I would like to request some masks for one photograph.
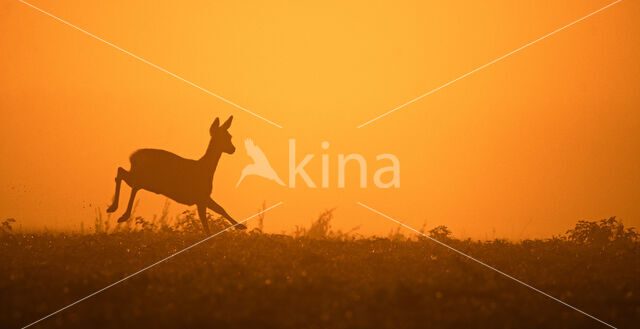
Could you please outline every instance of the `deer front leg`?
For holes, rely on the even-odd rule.
[[[115,179],[116,184],[114,198],[113,196],[113,201],[110,207],[106,210],[108,214],[109,213],[112,213],[116,211],[118,207],[120,191],[121,183],[122,181],[128,173],[126,170],[121,167],[119,167],[117,171],[117,175]]]
[[[203,229],[206,234],[207,235],[211,234],[210,233],[208,225],[208,221],[206,212],[207,208],[205,205],[199,205],[201,204],[197,205],[197,209],[199,217],[202,223]]]
[[[209,198],[209,202],[207,206],[209,208],[215,212],[221,215],[228,220],[229,220],[234,226],[235,224],[237,229],[241,229],[243,230],[248,228],[243,224],[238,224],[222,207],[213,200]]]
[[[127,208],[125,212],[118,220],[118,222],[123,222],[127,220],[131,215],[133,205],[135,197],[136,194],[139,189],[139,187],[132,187],[131,192],[131,193]]]

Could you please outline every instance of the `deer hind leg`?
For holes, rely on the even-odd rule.
[[[200,219],[202,223],[203,229],[206,234],[209,235],[210,233],[208,225],[208,221],[206,212],[207,208],[206,206],[202,205],[198,205],[197,208],[198,214]]]
[[[229,220],[234,226],[235,224],[237,229],[241,229],[243,230],[247,228],[244,224],[238,224],[238,222],[233,219],[222,207],[213,200],[209,199],[207,206],[209,208],[215,212],[221,215],[228,220]]]
[[[118,220],[118,222],[123,222],[127,220],[131,215],[133,205],[136,193],[141,188],[137,187],[132,187],[130,196],[127,208],[125,212]]]
[[[128,177],[129,174],[130,173],[121,167],[119,167],[117,171],[117,175],[115,179],[116,184],[114,198],[113,196],[113,201],[109,208],[107,210],[108,214],[116,211],[118,207],[119,201],[121,183],[123,179],[126,181]]]

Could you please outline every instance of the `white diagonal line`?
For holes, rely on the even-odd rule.
[[[593,319],[611,328],[617,328],[571,305],[538,289],[524,282],[501,271],[456,249],[417,230],[385,214],[358,201],[357,204],[377,214],[390,220],[427,238],[457,253],[482,265],[488,268],[537,292],[576,311]]]
[[[282,129],[280,125],[260,115],[225,98],[198,85],[175,74],[134,54],[87,31],[64,20],[42,9],[22,0],[18,0],[18,1],[35,9],[67,25],[85,34],[110,46],[136,59],[149,65],[186,83],[237,108],[263,120],[268,123]]]
[[[623,0],[617,0],[595,11],[572,22],[549,33],[516,49],[483,65],[467,73],[421,95],[399,106],[361,124],[356,128],[361,128],[396,111],[405,107],[425,97],[466,77],[503,59],[542,40],[575,24],[622,1]]]
[[[40,319],[22,327],[22,329],[29,327],[69,308],[108,289],[159,264],[200,244],[220,234],[257,216],[283,204],[282,201],[248,217],[243,220],[216,233],[187,247],[148,266],[115,282],[107,286],[60,309],[41,318]]]

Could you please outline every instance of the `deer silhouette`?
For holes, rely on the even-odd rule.
[[[223,124],[216,118],[210,128],[211,139],[204,155],[198,160],[186,159],[167,151],[155,149],[139,149],[130,156],[131,167],[128,171],[119,166],[115,180],[116,184],[115,193],[112,205],[106,211],[110,213],[115,212],[118,206],[121,183],[123,179],[131,188],[131,193],[125,213],[117,221],[124,222],[130,217],[135,197],[138,190],[143,189],[166,196],[181,204],[190,205],[197,205],[197,210],[205,233],[209,234],[208,222],[206,212],[208,208],[221,215],[234,225],[238,224],[223,208],[210,197],[213,177],[222,153],[233,154],[236,150],[231,141],[232,137],[228,131],[234,116],[230,116]],[[240,229],[247,229],[243,224],[235,226]]]

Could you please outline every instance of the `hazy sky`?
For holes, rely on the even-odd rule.
[[[359,200],[415,227],[448,225],[457,236],[524,238],[563,233],[579,219],[598,219],[616,215],[628,224],[640,226],[640,61],[640,2],[624,1],[361,129],[356,126],[606,5],[609,1],[370,1],[182,1],[176,4],[136,1],[32,1],[34,5],[280,124],[279,129],[14,0],[3,0],[0,9],[0,219],[14,216],[23,227],[77,228],[81,221],[91,225],[97,208],[103,212],[112,197],[117,166],[128,168],[128,156],[139,147],[162,148],[190,158],[199,158],[207,147],[209,126],[215,117],[235,116],[231,130],[237,153],[223,156],[215,176],[213,197],[240,221],[266,204],[285,203],[266,215],[265,226],[270,231],[292,231],[296,225],[308,225],[323,209],[337,207],[334,227],[347,230],[360,225],[360,232],[384,234],[398,226],[355,204]],[[330,188],[309,189],[300,183],[293,189],[251,176],[234,188],[243,167],[251,161],[244,148],[243,139],[250,138],[265,152],[279,176],[288,183],[288,139],[296,138],[298,155],[315,154],[306,170],[318,186],[321,180],[321,154],[329,155]],[[346,189],[337,189],[337,154],[361,153],[368,161],[368,188],[358,188],[357,165],[347,167]],[[396,154],[400,162],[401,188],[379,189],[373,185],[373,172],[389,163],[374,159],[380,153]],[[138,215],[160,214],[164,197],[141,191]],[[173,202],[171,210],[178,212],[186,208]],[[125,204],[129,189],[124,187],[121,204]],[[323,140],[331,144],[327,151],[320,148]]]

